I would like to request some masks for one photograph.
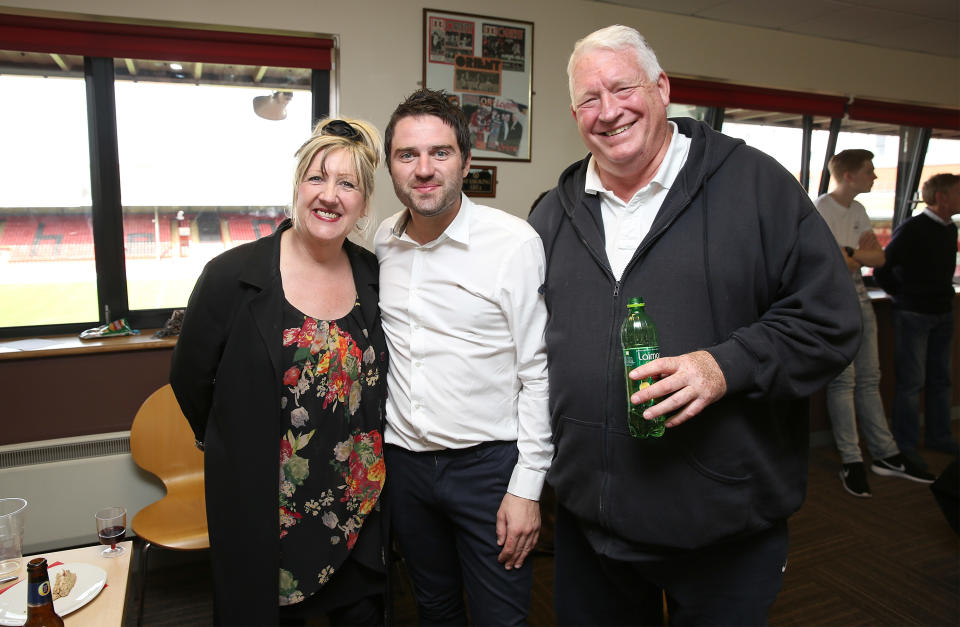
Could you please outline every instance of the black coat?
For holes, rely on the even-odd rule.
[[[279,566],[280,558],[278,508],[281,428],[280,424],[281,348],[283,292],[279,268],[280,234],[291,226],[288,219],[269,237],[234,248],[209,261],[198,280],[189,301],[173,360],[170,380],[179,403],[198,440],[204,443],[207,515],[214,586],[216,623],[233,625],[266,625],[278,622]],[[387,350],[380,321],[378,302],[378,265],[374,254],[345,240],[366,328],[384,374],[387,366]],[[387,377],[381,376],[378,385],[365,389],[360,408],[364,422],[382,430]],[[383,570],[381,547],[369,547],[366,564]]]

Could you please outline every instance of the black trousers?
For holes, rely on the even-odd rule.
[[[496,541],[496,517],[518,457],[516,442],[494,442],[459,450],[417,453],[392,445],[385,446],[394,530],[416,594],[420,622],[424,625],[464,625],[467,621],[463,600],[466,595],[471,623],[475,625],[515,625],[524,623],[529,611],[532,582],[532,560],[528,558],[522,567],[507,570],[496,560],[501,550]]]
[[[385,601],[386,575],[369,569],[350,557],[344,563],[328,583],[316,593],[298,604],[279,607],[279,625],[286,627],[303,626],[325,617],[329,625],[334,626],[352,627],[356,626],[373,627],[385,625]]]
[[[561,625],[663,625],[661,590],[666,593],[670,625],[767,625],[769,611],[780,590],[788,552],[787,528],[785,520],[765,531],[731,542],[693,550],[655,556],[646,561],[621,561],[596,554],[587,540],[576,517],[562,506],[558,506],[555,534],[555,585],[554,598],[557,622]]]

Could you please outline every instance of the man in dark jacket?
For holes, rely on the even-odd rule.
[[[548,477],[557,494],[555,601],[559,624],[634,624],[658,620],[660,588],[666,592],[671,621],[680,624],[763,624],[778,593],[787,556],[786,518],[800,507],[806,490],[809,397],[849,363],[858,345],[860,328],[858,303],[832,235],[795,179],[771,158],[692,119],[666,119],[670,83],[644,39],[632,28],[612,25],[578,41],[568,66],[573,114],[590,155],[569,167],[529,218],[545,244],[547,267],[543,289],[550,316],[546,333],[556,455]],[[659,399],[644,417],[670,414],[665,435],[658,439],[633,439],[626,426],[627,405],[619,331],[629,297],[642,296],[659,332],[661,358],[632,371],[631,377],[660,379],[631,398],[634,404]]]
[[[953,324],[954,277],[956,266],[958,228],[951,217],[960,212],[960,175],[942,173],[933,176],[924,183],[921,194],[927,208],[898,227],[886,249],[887,265],[875,274],[879,283],[892,296],[895,337],[895,366],[896,378],[893,417],[893,433],[898,445],[909,456],[918,460],[920,395],[923,390],[925,415],[924,443],[926,448],[957,455],[958,446],[950,431],[951,409],[951,359]]]

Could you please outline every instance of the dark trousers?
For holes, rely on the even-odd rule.
[[[342,565],[326,585],[302,602],[279,608],[279,625],[286,627],[307,625],[325,617],[328,624],[332,626],[354,627],[359,626],[372,627],[385,625],[385,596],[386,578],[385,574],[376,572],[360,564],[351,556]]]
[[[770,529],[740,540],[696,550],[679,552],[647,561],[620,561],[599,555],[592,549],[575,516],[558,505],[555,534],[555,585],[554,598],[557,623],[563,625],[662,625],[662,590],[666,593],[670,625],[766,625],[770,608],[780,590],[788,547],[786,523],[782,522]]]
[[[496,517],[518,456],[516,442],[495,442],[459,450],[417,453],[390,444],[385,449],[391,495],[392,518],[396,537],[414,588],[421,625],[463,625],[467,622],[463,599],[465,593],[472,625],[517,625],[525,622],[529,609],[532,581],[532,560],[527,559],[522,567],[508,571],[496,560],[501,550],[496,541]]]
[[[892,415],[892,431],[900,449],[912,450],[918,447],[920,400],[922,391],[924,398],[925,430],[924,438],[927,448],[957,448],[950,431],[952,374],[951,376],[953,312],[942,314],[924,314],[893,308],[893,316],[895,335],[895,391]]]
[[[309,599],[293,606],[281,607],[278,625],[284,627],[305,626],[316,620],[326,616],[328,624],[335,627],[356,627],[360,626],[369,627],[377,627],[385,625],[383,597],[379,596],[365,597],[354,602],[325,611],[321,610],[317,611]]]

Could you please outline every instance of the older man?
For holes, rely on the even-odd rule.
[[[780,588],[787,555],[787,517],[801,506],[807,481],[808,397],[849,363],[858,345],[860,326],[857,300],[834,240],[802,188],[775,160],[692,119],[667,120],[670,83],[643,37],[631,27],[611,26],[578,41],[568,65],[573,116],[590,155],[569,167],[529,218],[544,243],[548,263],[543,289],[550,315],[547,327],[551,410],[557,451],[548,477],[560,501],[555,532],[557,620],[564,624],[631,624],[657,620],[660,588],[666,592],[671,621],[681,624],[763,624]],[[631,377],[660,379],[632,396],[633,404],[658,399],[643,415],[648,419],[668,414],[666,435],[658,439],[633,439],[627,428],[627,403],[618,330],[632,296],[643,296],[659,332],[661,358],[632,371]]]
[[[953,328],[953,305],[958,231],[952,217],[960,212],[960,175],[942,173],[930,177],[921,188],[922,198],[927,208],[898,227],[886,249],[887,265],[876,275],[882,287],[892,295],[896,353],[895,370],[896,377],[893,419],[893,432],[898,445],[911,457],[918,458],[920,397],[923,390],[925,419],[924,440],[925,448],[958,455],[958,445],[950,430],[951,394],[951,355]]]

